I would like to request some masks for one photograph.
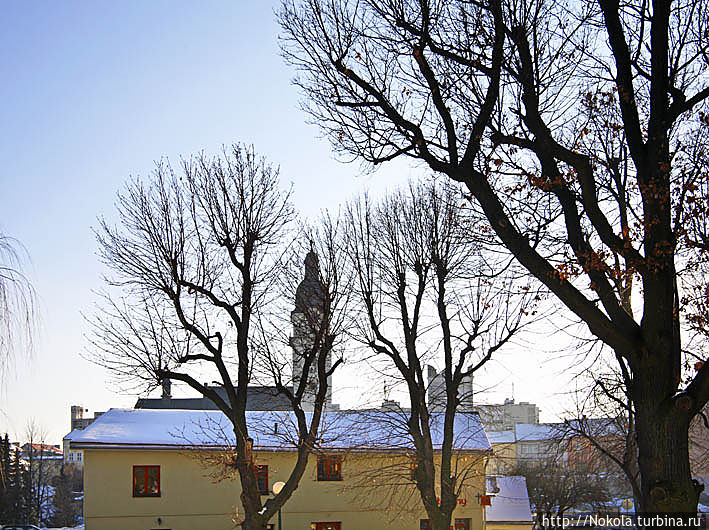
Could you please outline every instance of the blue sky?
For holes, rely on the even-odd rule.
[[[337,205],[365,188],[376,193],[423,173],[402,164],[391,165],[373,175],[361,175],[358,165],[336,162],[328,145],[298,106],[299,93],[289,82],[293,74],[279,55],[273,4],[262,2],[154,0],[146,1],[38,1],[4,0],[0,28],[0,230],[23,241],[32,259],[28,269],[38,293],[42,310],[41,335],[32,359],[19,359],[0,392],[0,432],[7,430],[19,437],[30,417],[47,430],[48,438],[56,444],[68,430],[70,404],[81,404],[93,411],[115,406],[132,406],[136,397],[113,393],[105,372],[80,357],[86,346],[86,326],[80,314],[90,314],[97,297],[91,292],[101,287],[102,268],[97,259],[92,228],[99,216],[113,217],[115,195],[129,175],[146,175],[160,157],[179,158],[202,150],[211,153],[234,141],[250,144],[280,166],[284,184],[293,183],[296,207],[307,216]],[[517,382],[517,394],[527,400],[544,397],[524,394],[524,383]]]

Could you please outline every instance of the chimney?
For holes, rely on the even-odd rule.
[[[160,396],[164,399],[171,399],[171,383],[170,379],[167,378],[162,380],[162,396]]]

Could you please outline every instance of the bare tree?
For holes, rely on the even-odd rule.
[[[536,515],[535,526],[539,528],[562,528],[561,522],[553,524],[572,508],[597,508],[612,498],[606,479],[600,475],[596,467],[587,463],[572,465],[565,461],[560,454],[533,461],[519,461],[513,470],[512,474],[525,477],[528,491]]]
[[[480,252],[481,242],[470,236],[476,219],[458,205],[459,194],[455,189],[438,185],[411,184],[409,189],[391,195],[375,203],[366,198],[351,204],[348,211],[349,243],[361,311],[358,327],[359,340],[379,359],[386,363],[408,395],[410,408],[399,415],[399,427],[413,443],[413,478],[433,528],[437,530],[448,529],[458,496],[469,486],[471,466],[462,464],[469,456],[462,448],[458,423],[472,404],[472,374],[485,365],[496,351],[505,346],[522,326],[531,296],[526,285],[517,285],[504,274],[496,276]],[[439,364],[442,368],[430,382],[426,364]],[[443,435],[435,436],[435,428]],[[467,432],[468,437],[479,433]]]
[[[26,479],[24,483],[24,492],[23,519],[34,524],[46,524],[51,514],[50,509],[51,498],[50,485],[53,469],[56,470],[56,455],[52,454],[49,446],[45,445],[46,433],[34,420],[29,420],[24,431],[26,442],[22,447],[23,458],[25,465]]]
[[[296,490],[316,441],[328,390],[328,380],[342,359],[328,365],[340,295],[332,273],[332,255],[324,255],[319,266],[317,256],[308,256],[311,266],[305,279],[309,280],[301,295],[308,310],[300,329],[305,336],[298,351],[298,385],[276,379],[277,390],[291,403],[295,424],[296,461],[281,493],[262,502],[255,469],[252,441],[246,411],[250,384],[265,364],[277,371],[278,358],[269,356],[262,333],[269,306],[282,294],[283,257],[295,235],[294,215],[289,193],[278,188],[278,171],[249,149],[237,145],[213,160],[202,155],[185,162],[179,176],[166,164],[160,164],[149,181],[133,180],[118,198],[119,227],[113,227],[103,220],[98,235],[102,258],[113,274],[108,284],[120,294],[107,297],[104,312],[95,318],[95,359],[120,377],[138,382],[150,390],[166,379],[182,382],[212,401],[231,421],[234,437],[233,464],[241,484],[242,528],[261,530]],[[216,377],[223,392],[200,382],[204,377]],[[312,412],[307,416],[305,402],[309,402]],[[308,394],[309,382],[314,386],[314,394]]]
[[[34,341],[36,328],[37,314],[37,300],[33,286],[23,272],[23,261],[24,249],[15,239],[0,233],[0,376],[4,375],[13,356],[18,349],[30,350]]]
[[[695,513],[701,486],[692,480],[688,452],[688,427],[709,398],[709,363],[686,379],[683,317],[694,309],[682,303],[682,261],[692,252],[696,263],[706,263],[706,240],[694,233],[706,227],[706,174],[696,162],[706,160],[709,41],[706,37],[709,11],[702,0],[631,2],[607,0],[556,3],[546,0],[473,2],[306,0],[297,3],[286,0],[279,15],[284,32],[284,54],[299,71],[297,82],[307,97],[307,110],[330,138],[335,150],[373,165],[408,156],[466,186],[472,200],[480,205],[500,241],[594,336],[610,348],[634,406],[643,511]],[[694,308],[704,307],[706,280],[700,273]]]

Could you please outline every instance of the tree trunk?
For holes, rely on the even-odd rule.
[[[668,377],[661,368],[646,360],[643,367],[635,370],[634,391],[638,453],[638,462],[641,478],[640,507],[644,512],[663,513],[678,513],[696,514],[698,501],[702,487],[692,480],[689,458],[688,441],[688,432],[691,416],[688,411],[691,406],[690,397],[667,393]]]
[[[255,518],[245,518],[241,526],[242,530],[267,530],[267,522],[263,521],[261,517]]]
[[[443,514],[439,512],[440,513],[429,515],[431,523],[431,530],[450,530],[451,526],[451,517],[449,514],[447,517]]]

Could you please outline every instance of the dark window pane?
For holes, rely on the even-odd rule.
[[[134,486],[134,495],[139,496],[143,496],[145,493],[145,469],[141,467],[135,467],[134,470],[133,482]]]
[[[264,495],[269,495],[268,472],[268,465],[258,465],[254,467],[258,485],[259,492]]]
[[[159,478],[159,468],[155,467],[147,467],[147,490],[151,495],[155,495],[159,494],[160,489]]]

